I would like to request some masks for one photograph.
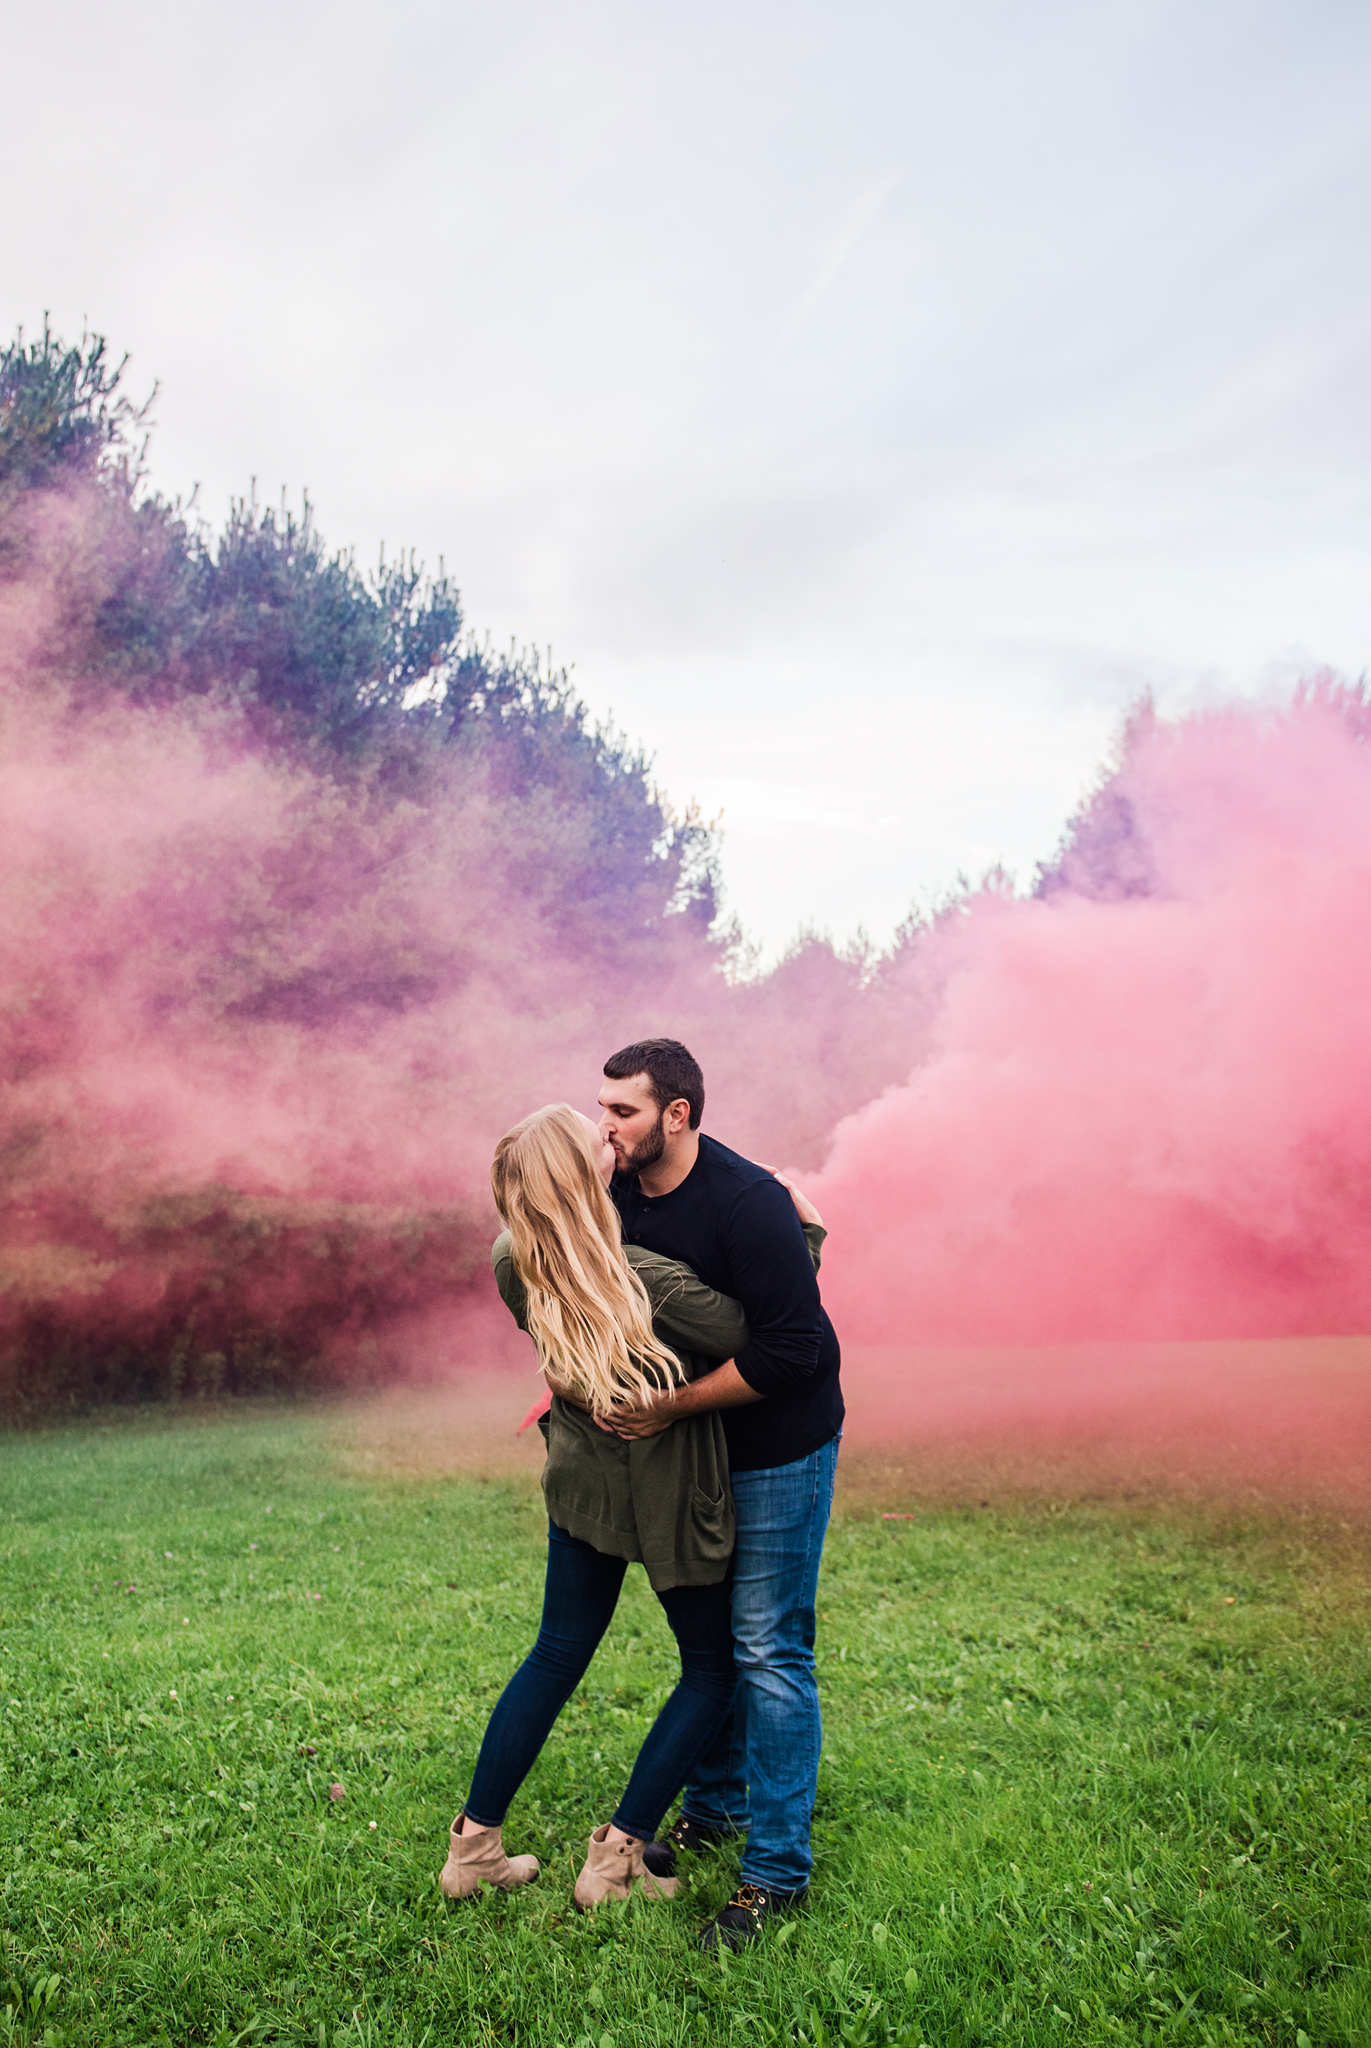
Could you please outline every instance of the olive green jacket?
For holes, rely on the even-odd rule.
[[[654,1437],[628,1442],[601,1429],[586,1412],[556,1397],[540,1424],[549,1452],[541,1481],[551,1521],[603,1553],[643,1564],[654,1591],[719,1582],[727,1572],[736,1533],[722,1418],[716,1410],[681,1420]],[[702,1375],[748,1343],[748,1329],[738,1302],[706,1286],[688,1266],[638,1246],[625,1246],[625,1254],[649,1293],[655,1333],[676,1352],[690,1381]],[[526,1293],[513,1265],[507,1232],[493,1246],[492,1261],[499,1292],[521,1328],[526,1328]],[[810,1225],[805,1232],[817,1270],[825,1231]]]

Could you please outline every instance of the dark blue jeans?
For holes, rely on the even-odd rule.
[[[465,1810],[477,1825],[499,1826],[512,1799],[537,1758],[558,1715],[586,1671],[612,1617],[627,1567],[623,1560],[608,1556],[550,1523],[544,1610],[536,1644],[497,1702],[483,1740]],[[614,1825],[640,1840],[650,1841],[693,1765],[712,1742],[731,1711],[736,1683],[731,1617],[731,1588],[728,1580],[713,1586],[676,1588],[658,1595],[681,1652],[682,1677],[660,1712],[639,1753],[626,1790],[612,1818]]]
[[[683,1811],[705,1825],[749,1834],[740,1869],[742,1878],[768,1890],[803,1891],[811,1873],[810,1824],[816,1793],[821,1744],[820,1709],[815,1668],[815,1600],[823,1545],[832,1503],[839,1438],[787,1466],[732,1474],[737,1523],[732,1599],[738,1675],[735,1716],[690,1772]]]

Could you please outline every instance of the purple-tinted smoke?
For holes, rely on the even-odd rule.
[[[805,1173],[830,1225],[824,1291],[844,1337],[857,1347],[1349,1333],[1371,1329],[1371,795],[1362,697],[1325,686],[1276,715],[1236,709],[1167,726],[1141,724],[1033,899],[987,887],[872,960],[810,940],[767,977],[737,980],[725,949],[687,915],[647,915],[626,935],[563,887],[583,815],[554,783],[503,778],[489,751],[440,749],[408,783],[315,750],[269,745],[231,693],[143,703],[84,670],[69,588],[91,508],[56,500],[38,569],[0,584],[0,1056],[3,1060],[0,1335],[9,1395],[201,1389],[434,1369],[500,1341],[488,1282],[489,1158],[497,1134],[537,1102],[562,1098],[590,1108],[606,1052],[653,1031],[685,1037],[709,1076],[708,1127],[743,1151]]]

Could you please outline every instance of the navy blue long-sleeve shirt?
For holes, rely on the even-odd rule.
[[[697,1161],[684,1181],[668,1194],[650,1198],[641,1192],[636,1175],[615,1175],[610,1190],[621,1218],[624,1239],[688,1264],[705,1283],[741,1302],[751,1339],[736,1357],[737,1370],[762,1401],[721,1410],[733,1471],[772,1468],[803,1458],[832,1439],[842,1424],[844,1409],[839,1380],[840,1354],[836,1334],[821,1304],[812,1260],[790,1194],[765,1170],[702,1134]]]

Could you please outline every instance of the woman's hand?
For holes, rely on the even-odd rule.
[[[802,1225],[812,1225],[824,1228],[823,1219],[813,1204],[794,1185],[786,1176],[769,1167],[764,1167],[780,1185],[788,1190]]]

